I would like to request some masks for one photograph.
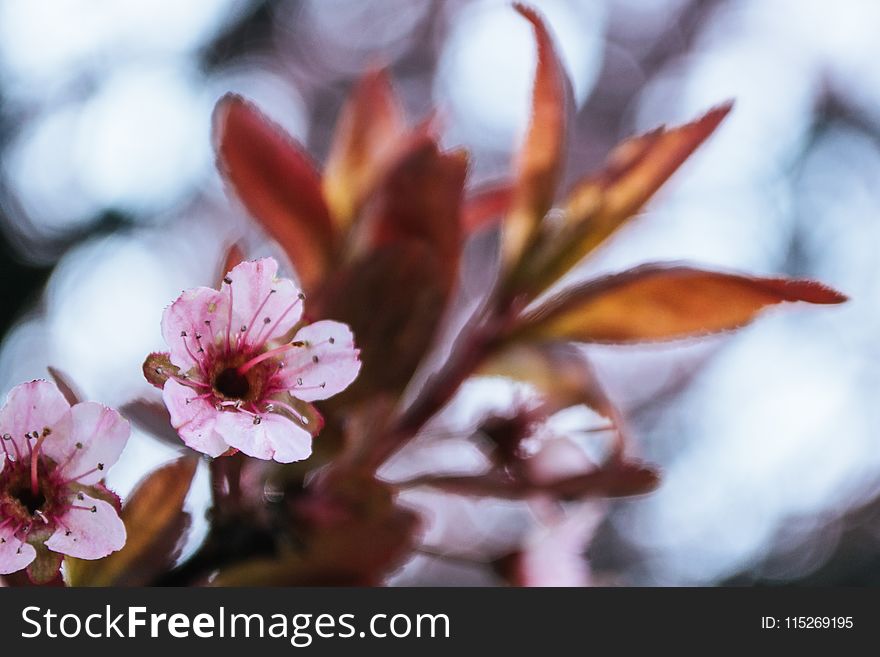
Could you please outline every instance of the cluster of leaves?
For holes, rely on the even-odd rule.
[[[755,277],[672,264],[652,264],[571,286],[556,284],[631,219],[730,112],[728,103],[683,126],[658,129],[623,143],[611,153],[602,169],[583,178],[562,196],[559,190],[571,111],[569,82],[545,23],[530,7],[515,8],[533,26],[538,55],[530,124],[509,180],[477,190],[467,189],[468,154],[440,147],[434,120],[408,125],[385,71],[371,71],[360,81],[343,111],[322,173],[302,148],[247,100],[231,94],[220,101],[215,114],[215,145],[220,171],[252,217],[284,251],[310,301],[310,315],[348,323],[364,360],[361,376],[345,393],[318,405],[326,423],[311,460],[285,466],[246,461],[240,455],[215,458],[210,467],[215,494],[209,537],[191,558],[169,571],[187,520],[181,508],[196,462],[189,456],[149,476],[123,509],[130,540],[124,550],[101,562],[72,564],[67,573],[72,583],[376,584],[412,552],[418,542],[418,517],[394,503],[398,486],[378,479],[375,472],[447,404],[470,376],[490,374],[528,382],[541,392],[545,402],[525,426],[563,408],[584,404],[607,418],[616,436],[606,461],[582,475],[535,479],[515,465],[517,450],[499,442],[494,467],[477,476],[424,476],[406,485],[424,485],[457,494],[522,499],[539,495],[560,501],[641,494],[658,485],[658,474],[652,467],[629,459],[624,425],[576,343],[627,344],[697,337],[744,326],[766,306],[793,301],[826,304],[842,302],[842,295],[815,282]],[[500,251],[494,285],[456,338],[444,363],[404,396],[437,339],[458,287],[464,245],[474,234],[491,230]],[[515,443],[525,438],[526,429],[508,426],[495,434]],[[243,256],[234,250],[225,269]]]

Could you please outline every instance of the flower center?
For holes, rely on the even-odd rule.
[[[38,489],[36,494],[32,492],[29,482],[22,482],[24,485],[17,486],[9,491],[10,496],[16,499],[28,512],[32,516],[46,505],[47,499],[42,489]]]
[[[214,383],[214,387],[217,392],[221,393],[224,397],[236,399],[245,399],[251,391],[250,383],[246,375],[239,373],[237,368],[233,367],[228,367],[220,372],[216,377]]]
[[[38,482],[36,488],[32,484],[29,463],[13,461],[7,461],[4,469],[0,476],[0,523],[5,519],[13,519],[15,523],[30,526],[33,521],[39,519],[41,524],[51,523],[61,512],[66,493],[66,487],[54,479],[42,462],[38,464]]]

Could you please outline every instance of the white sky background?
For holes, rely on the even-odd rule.
[[[669,121],[688,120],[727,98],[737,99],[733,115],[639,222],[628,230],[580,274],[615,270],[648,260],[684,259],[765,274],[786,271],[795,239],[802,275],[817,277],[854,297],[845,308],[776,311],[745,332],[712,344],[716,352],[679,400],[640,438],[645,454],[659,459],[667,477],[656,495],[617,507],[610,524],[637,552],[623,577],[637,583],[706,584],[751,569],[768,578],[803,576],[819,566],[838,540],[840,514],[876,493],[880,472],[875,341],[879,322],[880,152],[875,133],[880,125],[879,4],[871,0],[730,0],[707,12],[690,48],[651,77],[621,108],[622,123],[608,127],[607,141]],[[5,339],[0,348],[0,390],[42,374],[48,361],[71,373],[88,396],[114,405],[149,391],[139,372],[143,355],[162,346],[158,328],[161,311],[184,287],[208,283],[223,244],[205,237],[238,234],[243,218],[214,175],[209,136],[211,107],[225,90],[245,92],[302,141],[311,139],[311,106],[329,83],[349,80],[367,61],[400,58],[425,31],[425,3],[376,1],[279,3],[272,42],[252,57],[207,73],[199,66],[198,51],[249,8],[243,0],[97,2],[82,0],[0,0],[0,112],[15,125],[0,159],[0,174],[18,209],[4,228],[22,245],[22,257],[52,262],[54,240],[92,225],[100,213],[112,208],[133,217],[134,227],[109,236],[91,238],[62,254],[40,301]],[[474,151],[476,177],[496,175],[525,126],[534,52],[528,26],[500,0],[456,1],[444,4],[445,37],[430,46],[437,56],[436,72],[409,73],[400,83],[410,107],[425,107],[427,95],[442,108],[449,144],[464,144]],[[573,79],[577,106],[588,112],[610,42],[636,66],[663,39],[682,38],[675,22],[685,0],[548,0],[534,3],[548,16]],[[612,392],[625,407],[645,401],[697,347],[671,347],[624,354],[614,349],[592,350]],[[139,436],[110,477],[125,493],[149,462],[160,462],[174,453]],[[860,123],[835,122],[816,133],[816,109],[829,92],[842,99]],[[759,569],[765,555],[809,543],[797,566],[777,572]],[[195,509],[206,498],[203,481],[191,500]]]

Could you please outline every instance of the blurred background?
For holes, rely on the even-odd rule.
[[[852,296],[841,308],[780,308],[741,333],[692,344],[619,350],[607,347],[588,350],[612,396],[628,415],[643,457],[661,464],[666,478],[655,495],[610,505],[588,553],[593,570],[614,582],[643,585],[782,584],[880,584],[880,280],[880,2],[869,0],[533,0],[552,26],[573,81],[577,110],[569,155],[568,182],[598,165],[614,142],[660,123],[688,120],[727,98],[737,99],[734,113],[647,210],[578,274],[584,276],[654,260],[689,260],[727,269],[816,277]],[[244,236],[253,250],[271,254],[271,245],[259,241],[214,171],[209,129],[213,103],[230,89],[250,97],[322,160],[343,98],[367,63],[388,63],[412,118],[439,107],[448,146],[464,145],[474,154],[473,183],[502,177],[527,120],[527,102],[535,55],[528,25],[502,0],[190,0],[87,0],[0,0],[0,336],[0,394],[23,380],[45,376],[48,363],[68,373],[87,397],[116,406],[152,392],[139,373],[145,353],[161,348],[160,311],[186,287],[212,283],[224,244]],[[165,461],[174,451],[138,430],[109,483],[125,494],[150,465]],[[396,577],[400,583],[486,583],[466,567],[421,558]],[[480,505],[451,502],[456,527],[479,526]],[[203,474],[188,503],[199,515],[208,498]]]

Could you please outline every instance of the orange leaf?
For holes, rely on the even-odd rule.
[[[553,40],[543,20],[534,9],[517,3],[515,9],[532,24],[537,42],[537,65],[532,97],[531,119],[525,141],[515,161],[516,185],[510,214],[505,224],[504,255],[506,263],[515,263],[533,237],[540,222],[553,203],[562,170],[567,117],[571,95],[569,80],[557,53]]]
[[[394,149],[396,143],[404,133],[406,127],[403,114],[385,70],[375,70],[366,74],[359,83],[341,113],[325,167],[323,182],[324,194],[338,224],[344,227],[349,225],[357,214],[363,202],[377,181]]]
[[[214,138],[219,168],[249,212],[282,247],[294,265],[304,288],[309,289],[320,279],[334,246],[335,232],[322,192],[319,174],[300,145],[250,103],[237,95],[229,94],[219,101],[214,113]]]
[[[672,128],[661,127],[643,135],[625,141],[610,154],[603,171],[575,187],[568,200],[567,213],[570,222],[584,219],[592,206],[590,199],[592,187],[598,186],[602,193],[602,199],[600,215],[608,219],[631,217],[715,130],[732,109],[732,102],[728,102],[711,110],[695,121]]]
[[[659,485],[660,476],[657,470],[650,466],[636,461],[621,461],[612,463],[587,473],[565,477],[549,482],[537,482],[511,477],[506,472],[494,471],[478,475],[426,475],[404,482],[405,487],[427,486],[459,495],[508,499],[527,499],[537,495],[549,495],[561,500],[575,500],[599,497],[623,497],[648,493]]]
[[[531,284],[541,289],[546,289],[607,239],[639,211],[653,195],[688,158],[716,129],[733,107],[730,102],[711,110],[695,121],[672,128],[663,127],[626,141],[613,150],[601,171],[591,175],[576,185],[567,198],[565,209],[565,223],[560,232],[548,241],[548,248],[539,260],[538,273],[533,274]]]
[[[784,302],[802,301],[818,304],[838,304],[847,298],[838,292],[814,281],[777,278],[759,278],[727,273],[700,270],[684,266],[645,265],[622,273],[593,280],[564,291],[525,316],[519,328],[513,331],[517,336],[541,339],[607,343],[626,343],[687,338],[738,328],[750,322],[764,307]]]

